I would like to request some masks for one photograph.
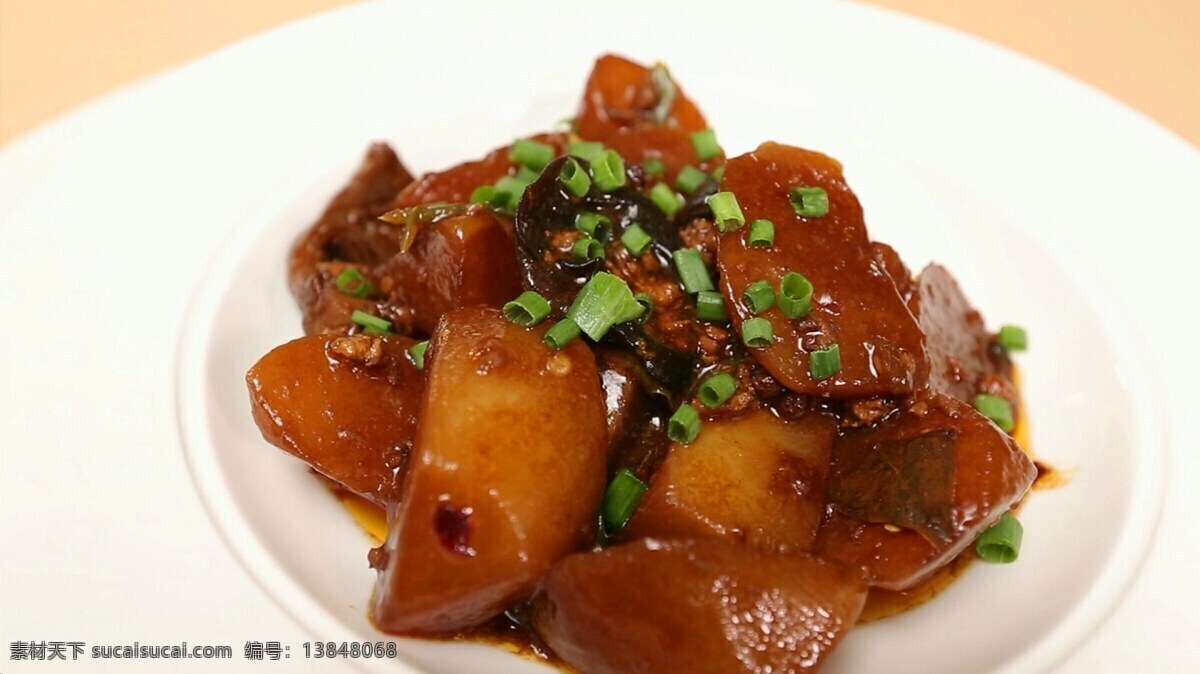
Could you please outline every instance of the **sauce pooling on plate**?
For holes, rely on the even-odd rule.
[[[268,352],[247,374],[252,412],[265,438],[333,484],[346,507],[376,541],[368,561],[378,572],[370,616],[380,631],[404,635],[482,640],[584,672],[657,671],[795,671],[816,669],[856,623],[888,617],[931,599],[975,561],[1016,561],[1023,531],[1015,513],[1040,471],[1023,448],[1026,423],[1011,357],[1026,346],[1025,331],[1010,324],[993,333],[947,269],[935,263],[914,275],[894,247],[871,239],[863,210],[836,159],[774,141],[732,156],[669,71],[606,55],[597,61],[570,129],[524,137],[470,161],[415,177],[388,145],[374,144],[350,181],[293,247],[287,273],[306,335]]]

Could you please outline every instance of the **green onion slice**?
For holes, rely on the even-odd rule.
[[[621,242],[633,256],[640,256],[653,241],[652,237],[637,223],[633,223],[626,227],[620,238]]]
[[[840,352],[840,346],[835,343],[824,348],[816,350],[810,353],[809,372],[811,377],[818,381],[826,379],[834,375],[841,369]]]
[[[723,178],[725,174],[725,166],[721,165],[714,169],[712,173],[713,179],[719,183]]]
[[[770,284],[764,280],[759,280],[749,285],[743,293],[743,301],[752,314],[759,314],[773,306],[775,299],[775,294]]]
[[[730,373],[719,373],[706,378],[700,386],[698,392],[698,397],[703,404],[710,408],[716,408],[724,404],[737,391],[737,381]]]
[[[782,278],[780,284],[780,290],[777,300],[778,305],[782,313],[789,318],[793,319],[802,317],[810,313],[812,309],[812,303],[813,285],[803,276],[794,272],[788,272]]]
[[[548,301],[535,291],[525,291],[515,299],[505,304],[502,309],[503,314],[509,321],[527,328],[536,325],[546,318],[551,313],[551,307]]]
[[[716,139],[715,133],[711,128],[691,133],[691,141],[699,161],[706,161],[719,155],[722,151]]]
[[[726,312],[724,298],[719,292],[713,291],[700,291],[696,297],[696,311],[698,319],[710,322],[718,322],[723,323],[728,322],[728,316]]]
[[[387,320],[359,310],[354,310],[351,315],[351,321],[363,327],[364,332],[383,335],[391,334],[391,330],[392,324]]]
[[[764,348],[771,345],[773,341],[773,328],[771,323],[766,318],[756,317],[743,321],[742,326],[742,335],[744,344],[751,348]]]
[[[775,233],[773,223],[767,219],[756,219],[750,225],[747,235],[747,245],[751,247],[769,247],[773,245]]]
[[[631,312],[630,304],[637,304],[632,292],[625,281],[607,272],[597,272],[582,288],[568,310],[567,316],[573,320],[586,335],[595,341],[600,341],[610,328]]]
[[[606,149],[596,161],[591,164],[593,181],[600,191],[607,193],[625,185],[626,181],[625,165],[620,155],[611,149]]]
[[[635,511],[648,487],[628,469],[621,469],[607,487],[603,499],[601,511],[601,516],[605,529],[610,533],[616,532],[625,526]]]
[[[572,247],[572,251],[575,256],[582,259],[601,259],[605,257],[605,252],[604,245],[595,239],[588,237],[582,237],[575,242]]]
[[[507,207],[510,197],[509,193],[500,191],[493,185],[484,185],[476,188],[470,193],[469,200],[471,203],[482,204],[493,209],[502,209]]]
[[[543,340],[546,344],[555,349],[561,349],[575,339],[580,335],[580,329],[571,318],[564,318],[551,327],[544,335]]]
[[[425,355],[429,345],[428,340],[414,344],[407,350],[415,367],[419,369],[424,369],[425,365]]]
[[[1026,332],[1022,327],[1014,325],[1006,325],[1001,327],[998,336],[998,343],[1007,351],[1024,351],[1027,347],[1027,337]]]
[[[986,561],[994,563],[1011,563],[1017,560],[1023,536],[1023,528],[1018,519],[1006,512],[998,522],[983,532],[976,541],[976,550],[980,557]]]
[[[694,441],[701,429],[701,422],[698,412],[690,405],[685,403],[681,405],[669,419],[667,432],[670,440],[677,443],[687,445]]]
[[[581,158],[591,163],[595,162],[605,150],[604,146],[601,142],[585,141],[572,141],[568,143],[568,154]]]
[[[561,167],[558,180],[568,193],[576,197],[584,197],[588,192],[592,182],[587,173],[574,157],[568,157]]]
[[[611,237],[612,225],[611,220],[605,216],[591,211],[583,211],[576,218],[575,225],[577,229],[583,232],[592,238],[602,242],[607,240]]]
[[[654,177],[659,177],[664,176],[666,168],[664,163],[657,159],[648,159],[643,162],[643,168],[647,176]]]
[[[818,217],[826,215],[829,210],[829,202],[827,193],[823,188],[799,186],[792,188],[789,194],[790,200],[797,215],[804,217]]]
[[[1012,405],[1008,400],[998,396],[987,394],[979,394],[973,398],[973,406],[982,414],[990,419],[1000,428],[1006,432],[1011,432],[1015,426]]]
[[[680,199],[672,189],[665,183],[659,181],[651,190],[649,194],[652,201],[669,217],[673,217],[682,207],[682,203]]]
[[[676,178],[675,184],[679,191],[685,194],[690,194],[700,187],[709,176],[702,171],[691,165],[686,165],[680,171]]]
[[[707,268],[699,251],[692,248],[678,249],[672,253],[674,264],[686,291],[693,294],[702,291],[715,289]]]
[[[339,291],[346,295],[358,298],[364,298],[371,294],[374,290],[373,286],[362,274],[358,269],[352,267],[348,267],[340,273],[336,279],[336,286]]]
[[[510,161],[539,171],[555,157],[555,150],[553,146],[530,139],[519,139],[512,144],[509,157]]]
[[[720,231],[727,232],[739,229],[745,224],[745,218],[733,192],[716,192],[705,201],[713,212],[715,223]]]

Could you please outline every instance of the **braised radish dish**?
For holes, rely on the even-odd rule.
[[[386,144],[372,146],[357,173],[291,250],[288,279],[307,335],[271,350],[246,375],[254,417],[266,440],[303,461],[336,488],[381,544],[366,556],[379,575],[369,609],[375,626],[391,634],[464,638],[521,634],[536,655],[584,672],[783,672],[816,669],[854,624],[904,610],[929,598],[972,559],[1011,563],[1018,555],[1022,529],[1013,513],[1038,473],[1018,440],[1023,423],[1011,354],[1025,347],[1025,331],[1013,325],[991,332],[948,271],[935,263],[914,275],[891,246],[869,238],[862,208],[836,159],[772,141],[732,157],[667,69],[607,55],[596,62],[570,128],[523,138],[475,160],[415,178]]]

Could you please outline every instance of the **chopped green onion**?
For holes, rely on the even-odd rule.
[[[701,291],[714,290],[714,285],[699,250],[691,248],[678,249],[672,253],[674,264],[686,291],[693,294]]]
[[[606,216],[590,211],[583,211],[576,218],[575,225],[577,229],[583,232],[592,238],[602,242],[607,240],[611,237],[612,223]]]
[[[648,159],[643,162],[643,168],[646,174],[651,177],[660,177],[664,175],[666,168],[664,163],[657,159]]]
[[[392,325],[389,321],[365,312],[358,310],[353,310],[351,317],[352,322],[362,326],[365,332],[373,334],[391,334],[391,329]]]
[[[653,66],[650,71],[650,77],[659,95],[659,99],[654,109],[655,120],[660,124],[664,124],[667,120],[677,95],[677,88],[665,65],[658,63]]]
[[[626,184],[626,178],[624,161],[619,154],[609,148],[603,152],[597,161],[591,164],[593,179],[597,188],[603,192],[610,192]]]
[[[583,141],[572,141],[568,143],[568,154],[581,158],[591,163],[595,162],[605,150],[604,146],[601,142]]]
[[[759,280],[749,285],[743,293],[743,301],[752,314],[759,314],[773,306],[775,299],[775,294],[770,284],[764,280]]]
[[[720,231],[727,232],[739,229],[745,224],[745,217],[740,208],[735,195],[731,192],[716,192],[705,201],[713,212],[715,223]]]
[[[697,317],[701,320],[712,322],[728,322],[728,318],[725,307],[724,299],[721,293],[714,291],[702,291],[697,293],[696,302],[696,309]]]
[[[603,499],[601,511],[601,518],[605,528],[610,534],[624,527],[635,511],[648,487],[645,483],[627,469],[621,469],[606,489]]]
[[[509,214],[514,213],[524,192],[531,183],[518,176],[506,176],[501,178],[494,184],[497,191],[496,197],[497,201],[503,198],[503,203],[496,209]]]
[[[524,327],[531,327],[538,324],[550,314],[551,307],[548,301],[535,291],[525,291],[515,299],[505,304],[502,309],[503,315],[510,321]]]
[[[626,227],[621,236],[620,241],[632,255],[639,256],[643,253],[653,240],[650,236],[638,223],[633,223]]]
[[[772,325],[766,318],[756,317],[745,320],[742,325],[742,337],[745,345],[751,348],[763,348],[772,344],[773,340],[773,330]]]
[[[625,281],[607,272],[597,272],[582,288],[566,313],[593,341],[600,341],[610,328],[623,317],[628,315],[630,303],[635,303],[632,292]]]
[[[1023,528],[1019,521],[1011,514],[1005,513],[998,522],[983,532],[976,541],[976,551],[983,560],[994,563],[1011,563],[1017,560],[1023,536]]]
[[[519,181],[523,182],[527,186],[535,181],[540,175],[539,171],[534,170],[527,166],[522,165],[518,168],[518,172],[514,177]]]
[[[1000,428],[1006,432],[1012,431],[1014,427],[1014,422],[1012,404],[1007,400],[998,396],[987,394],[979,394],[974,397],[973,402],[975,409],[991,420]]]
[[[623,323],[631,321],[639,321],[648,317],[648,313],[652,303],[648,294],[640,293],[638,295],[632,296],[631,300],[626,302],[625,306],[621,313],[618,317],[616,323]]]
[[[519,139],[512,144],[509,157],[510,161],[526,166],[532,169],[539,170],[551,161],[555,155],[555,150],[553,146],[529,139]]]
[[[649,195],[652,201],[669,217],[674,216],[682,206],[680,199],[672,189],[665,183],[659,181],[651,190]]]
[[[764,219],[756,219],[750,225],[747,235],[747,244],[751,247],[771,247],[774,243],[774,225],[770,220]]]
[[[675,184],[679,191],[686,194],[690,194],[700,187],[709,176],[702,171],[691,165],[687,165],[682,168],[677,176]]]
[[[587,237],[582,237],[573,244],[572,249],[575,256],[584,259],[601,259],[605,257],[605,250],[603,244],[593,238]]]
[[[582,197],[588,193],[592,181],[574,157],[568,157],[563,164],[559,174],[559,181],[570,195]]]
[[[705,161],[719,155],[722,151],[716,139],[715,133],[711,128],[691,133],[691,141],[699,161]]]
[[[681,405],[669,419],[667,433],[670,440],[677,443],[687,445],[694,441],[700,432],[701,422],[698,412],[690,405],[685,403]]]
[[[821,187],[793,187],[789,194],[790,200],[797,215],[804,217],[817,217],[826,215],[829,210],[829,202],[827,192]]]
[[[1001,327],[998,336],[998,343],[1007,351],[1024,351],[1027,347],[1027,337],[1026,332],[1022,327],[1014,325],[1006,325]]]
[[[716,408],[725,403],[737,391],[737,381],[730,373],[719,373],[708,377],[701,385],[698,392],[698,397],[703,404],[710,408]]]
[[[653,308],[653,298],[647,293],[638,293],[634,295],[635,302],[643,309],[627,320],[636,320],[640,323],[644,322],[648,319]]]
[[[485,185],[477,187],[470,195],[468,200],[472,203],[481,204],[493,209],[501,209],[506,208],[510,198],[509,193],[498,190],[494,185]]]
[[[555,349],[561,349],[579,336],[580,330],[573,320],[569,318],[564,318],[551,327],[544,335],[543,340],[546,344]]]
[[[778,305],[782,313],[789,318],[793,319],[802,317],[810,313],[812,309],[812,303],[813,285],[803,276],[794,272],[788,272],[782,278],[780,284],[780,290],[777,300]]]
[[[415,367],[419,369],[424,369],[425,363],[425,354],[429,345],[428,339],[413,345],[407,350]]]
[[[336,279],[336,286],[339,291],[347,295],[358,298],[363,298],[371,294],[374,290],[372,285],[361,273],[358,269],[352,267],[348,267],[340,273]]]
[[[840,346],[835,343],[824,348],[816,350],[810,353],[809,373],[814,380],[821,381],[834,375],[841,369],[840,352]]]
[[[719,183],[723,178],[725,174],[725,166],[721,165],[714,169],[712,173],[713,179]]]

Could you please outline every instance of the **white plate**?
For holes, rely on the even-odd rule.
[[[39,291],[3,294],[3,313],[51,326],[77,321],[81,330],[6,331],[5,449],[3,455],[4,627],[193,639],[231,599],[259,607],[248,624],[282,627],[273,614],[227,588],[245,586],[227,570],[229,555],[201,524],[170,426],[171,325],[182,313],[188,289],[201,282],[178,352],[177,405],[193,478],[226,543],[261,585],[317,639],[376,636],[364,619],[371,577],[365,563],[366,539],[303,469],[259,440],[248,416],[241,374],[265,350],[299,333],[298,317],[283,287],[283,257],[288,243],[327,199],[371,139],[388,139],[416,171],[447,165],[551,124],[572,111],[592,57],[607,50],[668,62],[733,154],[769,138],[820,149],[841,159],[866,208],[872,235],[895,245],[913,266],[932,258],[947,263],[991,322],[1021,322],[1031,329],[1033,350],[1023,358],[1036,447],[1042,458],[1078,471],[1068,489],[1035,495],[1022,517],[1028,538],[1018,565],[978,566],[937,601],[910,614],[853,631],[828,671],[1034,671],[1051,667],[1097,627],[1127,588],[1154,532],[1167,442],[1159,401],[1184,407],[1191,381],[1168,360],[1167,387],[1155,382],[1154,368],[1189,343],[1171,324],[1174,296],[1136,289],[1175,288],[1187,247],[1171,226],[1195,227],[1198,219],[1186,195],[1200,180],[1196,151],[1119,105],[1034,64],[956,34],[859,6],[814,2],[779,8],[742,3],[717,23],[635,3],[602,3],[567,18],[529,5],[358,6],[265,35],[104,102],[5,151],[0,191],[4,238],[0,266],[17,279],[37,278]],[[1121,631],[1074,660],[1081,671],[1151,658],[1177,666],[1186,647],[1158,636],[1171,591],[1190,593],[1195,543],[1180,517],[1134,603],[1141,611],[1108,628]],[[403,642],[410,661],[426,671],[526,669],[527,663],[479,647]],[[83,561],[25,521],[57,522],[67,540],[121,540]],[[87,607],[72,617],[45,607],[82,597]],[[125,631],[98,624],[110,615],[124,615]],[[1197,624],[1186,612],[1171,628]],[[202,610],[177,611],[181,600]]]

